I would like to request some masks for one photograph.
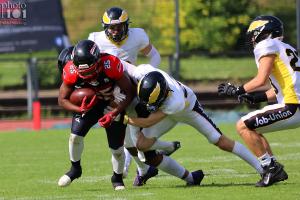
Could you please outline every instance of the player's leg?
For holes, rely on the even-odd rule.
[[[106,129],[107,138],[109,147],[111,151],[112,155],[113,176],[111,177],[112,184],[115,190],[120,190],[125,189],[124,183],[123,180],[123,173],[125,161],[124,144],[125,135],[126,131],[126,127],[127,126],[122,123],[123,119],[118,121],[113,121],[113,123],[107,128]],[[121,119],[123,117],[124,113],[121,115]]]
[[[190,172],[173,159],[167,156],[161,154],[157,154],[156,151],[152,150],[150,151],[144,152],[147,164],[154,166],[163,171],[167,173],[183,180],[186,181],[187,185],[200,185],[201,182],[204,176],[203,172],[202,170],[198,170],[193,172]]]
[[[154,167],[146,164],[139,159],[138,154],[137,148],[135,146],[131,137],[130,131],[136,132],[140,129],[137,127],[129,126],[129,132],[126,132],[125,141],[125,146],[128,151],[131,155],[135,162],[137,166],[137,174],[134,180],[133,185],[136,186],[141,186],[145,184],[147,180],[157,175],[158,174],[158,170]]]
[[[71,163],[71,167],[69,171],[64,174],[58,181],[58,185],[62,187],[67,186],[75,179],[80,177],[82,172],[82,169],[80,161],[81,161],[81,157],[84,147],[84,138],[86,134],[87,134],[89,130],[97,121],[99,117],[98,116],[97,109],[95,106],[95,109],[90,110],[87,114],[83,116],[80,114],[75,114],[72,119],[71,132],[69,139],[69,154]]]
[[[256,158],[245,146],[238,142],[232,140],[225,136],[207,115],[203,110],[203,109],[197,100],[192,110],[182,113],[183,117],[181,121],[187,123],[195,128],[208,139],[209,142],[217,146],[221,149],[232,153],[238,156],[244,160],[254,168],[255,168],[258,173],[262,173],[262,169],[259,162]]]
[[[259,159],[261,164],[264,169],[264,174],[261,179],[257,184],[257,186],[263,187],[271,185],[276,182],[286,180],[288,177],[281,164],[276,161],[272,155],[271,149],[266,139],[262,134],[264,133],[298,127],[300,119],[300,114],[297,105],[274,104],[264,107],[263,109],[252,112],[242,118],[237,124],[237,131],[248,146],[255,154]]]
[[[148,128],[144,128],[140,131],[137,134],[137,138],[136,145],[138,149],[139,150],[144,152],[150,150],[158,150],[164,153],[161,154],[170,155],[178,149],[180,148],[180,142],[176,141],[171,142],[165,141],[160,140],[159,138],[173,128],[177,123],[177,122],[168,117],[166,117],[161,121],[154,125]]]

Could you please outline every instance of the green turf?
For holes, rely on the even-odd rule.
[[[252,185],[260,178],[255,171],[237,157],[219,150],[208,142],[191,128],[180,124],[163,138],[167,140],[181,140],[182,148],[172,156],[185,167],[191,170],[203,169],[206,175],[200,187],[186,187],[184,182],[160,171],[157,177],[149,180],[144,187],[135,188],[131,185],[135,174],[135,165],[131,166],[129,177],[125,179],[126,191],[113,191],[110,181],[111,171],[110,154],[107,147],[106,139],[103,129],[93,129],[87,136],[85,142],[85,149],[82,161],[83,167],[83,174],[81,178],[75,181],[68,188],[58,188],[57,183],[58,178],[69,168],[68,155],[68,130],[52,130],[37,132],[29,132],[23,131],[0,134],[0,199],[20,199],[24,200],[49,199],[82,199],[86,200],[93,199],[141,199],[145,200],[162,199],[226,199],[230,200],[251,199],[274,199],[300,199],[300,172],[299,135],[297,130],[284,131],[280,133],[274,133],[267,135],[274,152],[280,161],[284,164],[289,176],[288,180],[267,188],[256,188]],[[220,126],[227,135],[241,141],[235,133],[234,124]]]

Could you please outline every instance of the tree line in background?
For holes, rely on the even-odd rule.
[[[245,48],[245,33],[249,24],[254,17],[258,15],[274,15],[280,18],[284,22],[285,36],[285,40],[296,46],[296,0],[283,0],[279,1],[269,0],[241,0],[237,1],[233,0],[179,0],[180,26],[180,46],[182,52],[192,52],[225,53],[228,51],[239,51]],[[62,0],[64,8],[64,14],[70,37],[73,43],[79,40],[87,38],[89,32],[102,30],[101,23],[101,18],[106,8],[114,6],[118,6],[127,10],[129,14],[131,22],[131,27],[140,27],[145,29],[149,36],[152,42],[159,50],[163,54],[172,54],[175,50],[175,0],[154,0],[150,1],[144,0],[111,0],[91,1],[89,2],[82,0],[73,1],[69,0]]]

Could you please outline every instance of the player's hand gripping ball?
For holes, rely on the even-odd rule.
[[[82,104],[82,102],[85,96],[86,96],[86,103],[88,103],[93,99],[96,94],[94,90],[91,88],[80,88],[76,89],[71,93],[70,98],[70,102],[74,104],[74,105],[81,106]],[[97,98],[96,99],[97,101]]]

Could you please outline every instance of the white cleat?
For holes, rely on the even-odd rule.
[[[58,186],[63,187],[69,186],[71,183],[72,182],[69,176],[65,175],[64,175],[59,179],[58,184]]]
[[[125,186],[117,186],[113,189],[116,191],[120,190],[124,190],[125,188]]]

